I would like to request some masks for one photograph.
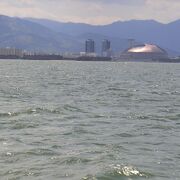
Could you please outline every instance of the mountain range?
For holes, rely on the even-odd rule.
[[[163,24],[153,20],[142,20],[120,21],[115,22],[111,24],[105,25],[93,25],[81,23],[74,23],[70,22],[66,23],[45,19],[23,18],[11,17],[0,15],[0,47],[14,47],[29,50],[55,52],[75,52],[84,51],[84,43],[86,39],[91,38],[95,40],[96,44],[96,51],[99,52],[101,51],[101,43],[103,39],[109,39],[111,42],[113,51],[117,53],[120,52],[128,47],[128,39],[131,38],[135,39],[137,43],[153,43],[158,45],[167,50],[171,54],[175,55],[180,54],[180,42],[179,38],[180,26],[180,20],[175,21],[167,24]]]

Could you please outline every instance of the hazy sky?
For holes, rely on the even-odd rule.
[[[61,21],[83,22],[87,23],[96,24],[107,24],[119,20],[142,19],[154,19],[158,21],[166,23],[175,20],[180,19],[180,0],[0,0],[0,14],[8,15],[12,16],[29,17],[46,18]]]

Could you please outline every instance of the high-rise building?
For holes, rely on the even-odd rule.
[[[102,55],[103,57],[107,57],[110,56],[111,50],[110,52],[111,46],[111,42],[109,40],[105,39],[102,41]]]
[[[88,39],[87,41],[86,39],[85,48],[85,52],[88,53],[94,53],[95,51],[95,44],[94,40],[90,39]]]

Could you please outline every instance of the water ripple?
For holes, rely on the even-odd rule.
[[[179,131],[180,125],[180,68],[179,64],[143,63],[118,63],[90,62],[36,61],[7,61],[0,61],[0,169],[0,179],[63,179],[78,180],[82,179],[97,180],[118,180],[122,179],[126,180],[139,179],[180,179],[180,163],[179,144],[180,135]]]

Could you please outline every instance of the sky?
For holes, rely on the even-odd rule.
[[[152,19],[164,23],[168,23],[180,19],[180,0],[0,0],[0,14],[4,15],[22,17],[26,17],[43,18],[55,20],[65,22],[80,22],[92,24],[108,24],[115,21],[124,21],[134,19],[142,20],[147,19]]]

